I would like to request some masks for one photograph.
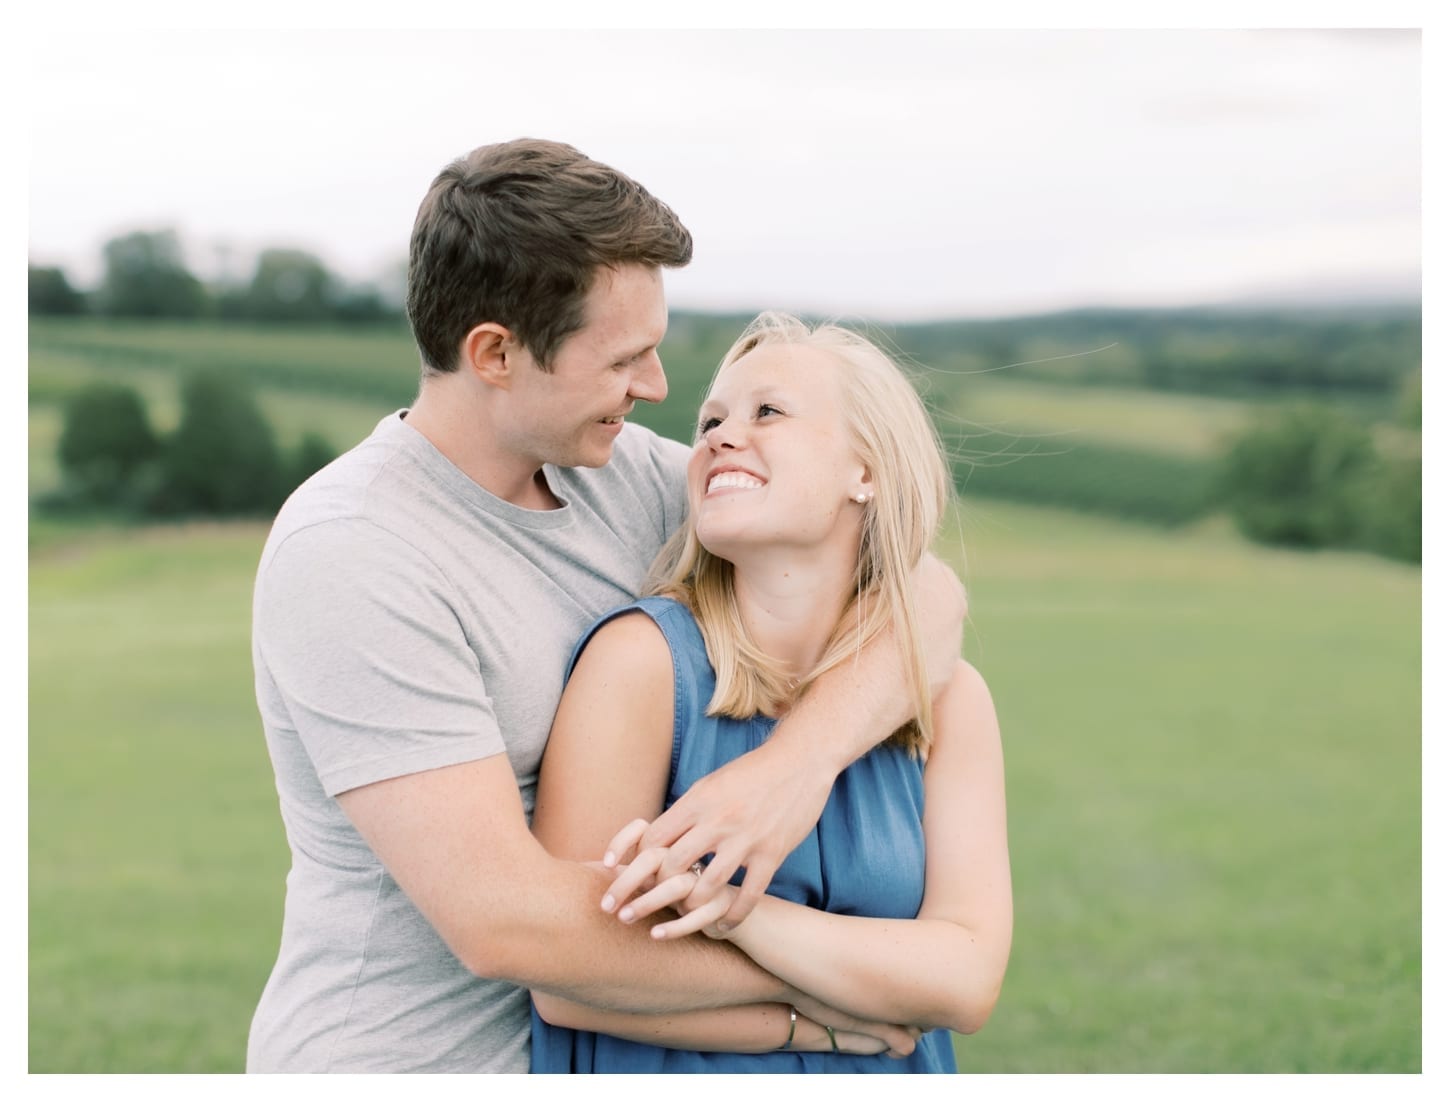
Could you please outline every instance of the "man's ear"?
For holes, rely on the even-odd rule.
[[[481,382],[507,390],[511,385],[511,359],[517,360],[519,350],[510,330],[498,323],[486,322],[473,327],[466,335],[462,343],[461,369],[471,371]]]

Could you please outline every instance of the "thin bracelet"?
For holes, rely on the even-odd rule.
[[[825,1025],[824,1027],[828,1035],[833,1053],[839,1053],[840,1049],[838,1047],[834,1030],[831,1026]]]
[[[794,1006],[790,1006],[790,1028],[787,1040],[781,1047],[782,1050],[789,1050],[792,1045],[798,1017],[798,1011]]]

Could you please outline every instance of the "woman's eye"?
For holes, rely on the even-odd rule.
[[[702,436],[721,423],[719,418],[709,417],[701,420],[697,429],[697,435]]]
[[[762,404],[757,411],[757,417],[763,417],[772,414],[779,414],[781,411],[775,406],[768,404]]]

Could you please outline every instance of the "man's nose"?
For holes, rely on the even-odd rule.
[[[652,403],[658,403],[664,400],[668,392],[667,381],[658,352],[652,352],[639,364],[629,390],[630,397]]]

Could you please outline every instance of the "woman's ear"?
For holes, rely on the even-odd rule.
[[[875,491],[870,471],[862,466],[857,471],[851,482],[848,494],[849,499],[858,504],[865,505],[873,499]]]

